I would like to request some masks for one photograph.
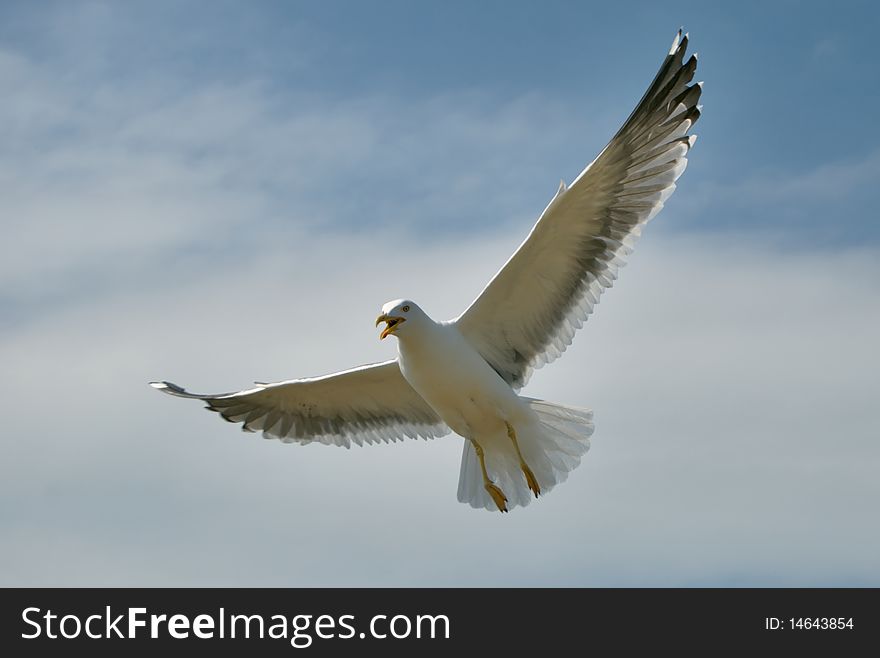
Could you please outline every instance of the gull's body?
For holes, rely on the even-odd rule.
[[[461,334],[455,323],[436,323],[411,302],[407,302],[412,308],[410,315],[418,313],[421,317],[416,320],[408,318],[406,332],[398,335],[398,360],[402,374],[415,391],[424,399],[453,432],[467,438],[504,431],[504,419],[518,419],[528,417],[527,407],[520,398]]]
[[[492,509],[496,504],[482,485],[482,474],[473,446],[478,444],[489,458],[499,490],[512,498],[501,503],[505,507],[528,504],[530,497],[529,485],[519,483],[519,458],[507,430],[508,426],[516,428],[519,447],[538,481],[543,492],[548,492],[559,479],[545,454],[549,444],[542,450],[536,450],[541,432],[538,414],[530,405],[531,400],[519,396],[461,333],[455,322],[436,323],[408,299],[386,304],[390,312],[395,307],[410,306],[405,331],[398,331],[398,362],[404,378],[452,431],[468,440],[465,449],[459,486],[459,500]],[[588,437],[593,425],[588,423],[581,447],[573,446],[573,451],[579,455],[586,451]],[[592,415],[585,412],[587,419]]]
[[[435,322],[411,300],[398,300],[385,305],[376,323],[386,322],[381,338],[393,334],[398,340],[398,358],[318,378],[257,385],[254,389],[219,395],[194,395],[167,381],[152,385],[175,396],[201,399],[228,420],[282,441],[350,446],[412,437],[434,438],[452,431],[465,439],[458,493],[459,500],[476,507],[506,511],[550,490],[573,470],[588,449],[593,427],[591,411],[559,405],[518,395],[533,371],[561,355],[613,279],[645,223],[659,212],[685,167],[695,137],[687,133],[699,116],[700,84],[690,84],[696,68],[696,55],[684,62],[687,38],[679,33],[656,78],[627,121],[603,151],[567,188],[563,182],[525,241],[464,313],[450,322]]]

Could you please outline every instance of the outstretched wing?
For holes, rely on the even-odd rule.
[[[644,224],[657,214],[675,188],[675,182],[687,166],[686,156],[696,137],[687,134],[700,115],[701,83],[691,85],[697,64],[696,54],[683,62],[688,39],[679,32],[656,78],[621,129],[597,157],[566,190],[564,182],[523,243],[468,309],[455,321],[461,332],[509,384],[518,389],[526,383],[533,369],[555,360],[571,342],[575,331],[582,326],[605,288],[610,287]]]
[[[252,389],[229,394],[203,395],[192,394],[169,382],[154,382],[150,385],[171,395],[206,401],[208,409],[217,412],[228,421],[241,424],[244,431],[262,431],[265,437],[303,443],[317,442],[348,447],[353,443],[358,445],[401,440],[405,438],[434,438],[448,433],[448,428],[404,378],[396,360],[364,366],[321,377],[258,385]]]

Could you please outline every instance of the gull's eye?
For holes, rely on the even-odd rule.
[[[404,305],[401,310],[404,312],[408,312],[410,310],[410,306],[408,305]]]

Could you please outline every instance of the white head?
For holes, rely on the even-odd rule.
[[[380,334],[380,340],[393,333],[399,337],[419,326],[427,319],[427,315],[411,300],[401,299],[386,303],[382,308],[382,312],[376,320],[376,327],[382,322],[386,322],[386,326]],[[408,322],[410,326],[405,326]]]

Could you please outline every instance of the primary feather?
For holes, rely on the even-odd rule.
[[[697,65],[696,54],[684,61],[688,38],[679,32],[669,53],[651,85],[626,122],[599,155],[567,189],[563,183],[521,246],[456,322],[463,333],[510,386],[518,389],[525,385],[533,370],[560,357],[595,306],[603,290],[611,286],[645,223],[656,215],[675,188],[675,182],[687,166],[687,154],[696,139],[687,133],[700,116],[701,83],[691,84]]]

